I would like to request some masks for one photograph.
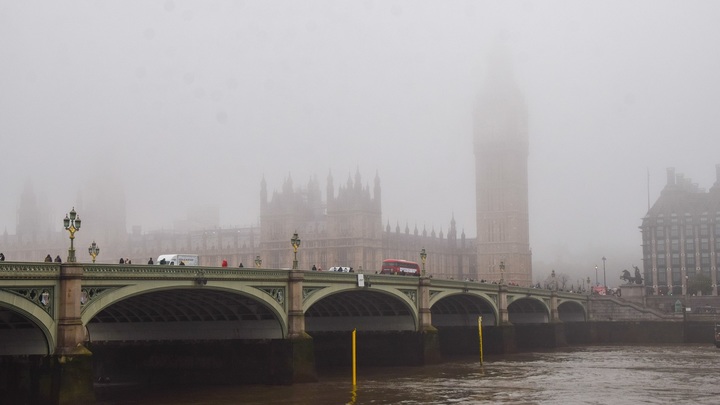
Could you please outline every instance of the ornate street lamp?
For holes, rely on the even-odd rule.
[[[501,275],[500,279],[500,283],[501,285],[504,284],[504,276],[505,266],[504,261],[501,261],[499,266],[500,268]]]
[[[597,287],[598,283],[598,267],[596,264],[595,268],[596,278],[596,284],[595,284]]]
[[[551,277],[552,281],[551,282],[552,286],[552,290],[557,291],[557,287],[556,274],[554,268],[551,273]]]
[[[67,213],[63,221],[64,227],[70,234],[70,247],[68,251],[68,257],[67,262],[72,263],[76,262],[76,258],[75,254],[74,245],[75,232],[79,231],[81,225],[81,221],[79,216],[73,208],[68,215]]]
[[[606,274],[606,267],[605,265],[606,259],[603,255],[602,259],[603,263],[603,270],[604,286],[607,294]]]
[[[296,231],[291,239],[291,243],[293,247],[294,252],[293,269],[294,270],[298,270],[297,252],[301,242],[297,232]]]
[[[90,255],[92,258],[92,262],[95,263],[96,258],[99,253],[100,250],[95,241],[94,240],[88,249],[89,256]]]
[[[592,291],[591,284],[590,285],[591,281],[591,280],[589,276],[588,275],[587,280],[588,290]]]
[[[262,262],[262,261],[259,255],[257,255],[254,261],[256,269],[257,268],[261,268]]]
[[[420,255],[422,263],[422,276],[424,277],[426,274],[425,265],[427,257],[427,254],[425,248],[422,248],[420,252]]]

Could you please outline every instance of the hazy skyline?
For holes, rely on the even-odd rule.
[[[290,174],[297,188],[316,175],[322,188],[330,171],[337,187],[358,170],[369,185],[377,172],[381,178],[383,223],[446,231],[452,215],[468,236],[475,236],[474,156],[472,135],[474,102],[483,85],[490,50],[500,45],[512,56],[514,76],[528,103],[530,151],[529,163],[530,235],[535,279],[543,279],[551,268],[580,277],[592,276],[602,256],[608,257],[608,282],[617,280],[621,269],[641,264],[640,219],[647,213],[648,193],[652,204],[665,184],[665,169],[672,166],[707,190],[715,182],[720,104],[720,3],[697,1],[524,2],[490,1],[217,1],[135,1],[27,2],[0,1],[0,169],[4,175],[0,203],[0,228],[14,234],[20,194],[26,181],[32,181],[37,193],[49,199],[60,230],[63,216],[77,203],[78,192],[92,183],[119,178],[125,190],[127,226],[141,225],[144,231],[171,227],[195,205],[217,205],[222,227],[258,224],[260,183],[264,176],[271,196]]]

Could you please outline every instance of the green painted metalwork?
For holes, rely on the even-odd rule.
[[[3,290],[22,297],[33,303],[51,316],[53,315],[54,290],[54,286],[35,286],[31,287],[5,288],[1,288]]]
[[[302,293],[303,297],[303,301],[304,301],[310,296],[314,293],[323,289],[323,287],[316,287],[312,288],[303,288]]]
[[[284,305],[286,295],[285,288],[271,288],[255,287],[271,296],[276,301],[281,305]]]
[[[408,296],[413,303],[417,304],[417,290],[410,290],[400,289],[399,291],[403,293]]]
[[[88,288],[82,288],[81,293],[80,302],[83,307],[104,293],[123,287],[105,287],[107,288],[99,287],[90,287]]]

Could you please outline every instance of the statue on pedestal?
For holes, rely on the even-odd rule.
[[[627,269],[624,269],[620,278],[620,279],[624,280],[629,284],[635,284],[642,285],[643,283],[643,279],[640,272],[639,268],[637,266],[633,266],[635,271],[635,275],[633,277],[631,274]]]

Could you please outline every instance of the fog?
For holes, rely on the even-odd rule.
[[[82,191],[102,184],[125,193],[128,230],[138,224],[144,232],[171,227],[195,206],[218,207],[221,227],[258,225],[260,181],[265,178],[271,196],[290,175],[297,188],[317,176],[323,190],[329,172],[338,186],[358,171],[369,185],[377,173],[381,178],[383,223],[447,231],[452,216],[469,237],[475,236],[475,193],[472,131],[474,101],[484,85],[489,52],[500,47],[511,56],[515,78],[526,99],[529,113],[530,240],[535,278],[541,279],[553,269],[579,277],[594,276],[594,266],[607,256],[608,280],[615,280],[621,269],[641,264],[640,220],[665,184],[665,168],[672,167],[706,189],[713,185],[720,146],[720,3],[705,1],[451,1],[34,1],[0,1],[0,131],[2,187],[0,202],[0,231],[15,232],[21,191],[30,182],[40,197],[49,199],[58,228]]]

